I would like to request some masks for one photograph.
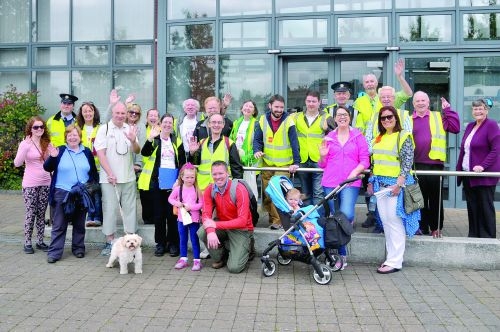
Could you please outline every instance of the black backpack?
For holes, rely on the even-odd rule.
[[[339,249],[340,247],[349,243],[351,239],[351,235],[355,232],[353,226],[343,212],[336,212],[333,216],[327,217],[323,217],[318,220],[318,224],[323,227],[324,233],[325,248]]]
[[[249,197],[249,204],[250,210],[252,217],[252,222],[255,227],[259,219],[258,206],[256,198],[252,190],[246,181],[242,179],[232,179],[231,183],[230,192],[230,196],[233,203],[236,204],[236,189],[238,182],[244,185],[248,193]],[[215,206],[215,194],[214,185],[212,185],[211,196]]]

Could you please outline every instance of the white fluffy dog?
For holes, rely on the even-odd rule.
[[[134,263],[135,273],[138,274],[142,273],[142,252],[141,247],[142,239],[139,235],[135,234],[127,234],[124,236],[119,238],[113,242],[111,252],[108,263],[107,262],[106,267],[111,268],[113,267],[115,261],[118,260],[120,265],[120,274],[128,274],[128,263]]]

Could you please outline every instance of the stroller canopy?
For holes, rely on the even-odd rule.
[[[290,213],[292,209],[286,200],[286,195],[289,190],[293,188],[293,183],[288,177],[280,175],[272,176],[265,191],[275,205],[277,209],[284,213]]]

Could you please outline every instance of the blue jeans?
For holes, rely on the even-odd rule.
[[[340,211],[345,214],[348,219],[352,224],[355,216],[355,206],[356,202],[359,192],[360,187],[346,187],[337,194],[337,200],[339,201]],[[331,215],[335,214],[335,205],[333,200],[328,200]],[[338,251],[340,255],[345,256],[347,255],[347,246],[342,246]],[[325,196],[332,192],[334,188],[328,187],[323,187]]]
[[[323,191],[321,183],[323,174],[320,172],[298,172],[301,184],[301,192],[305,197],[303,202],[305,206],[313,204],[316,205],[324,198]],[[308,159],[308,161],[300,164],[300,168],[318,168],[318,164]],[[324,208],[320,207],[317,211],[320,215],[320,216],[324,216]]]
[[[183,225],[182,221],[178,221],[178,227],[180,247],[180,257],[187,257],[187,253],[188,233],[189,231],[189,238],[190,236],[193,252],[193,259],[200,259],[200,247],[199,238],[196,231],[200,228],[200,224],[194,222],[188,225]]]

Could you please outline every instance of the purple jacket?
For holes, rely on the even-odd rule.
[[[485,172],[500,172],[500,160],[499,156],[500,150],[500,130],[497,122],[491,119],[487,118],[474,134],[470,144],[470,166],[471,168],[477,165],[483,166]],[[465,141],[472,130],[476,122],[472,122],[467,125],[461,142],[460,151],[456,168],[457,171],[462,171],[462,165],[465,152],[464,149],[464,145]],[[497,184],[500,178],[496,177],[470,177],[470,186],[493,186]],[[460,176],[457,179],[457,184],[460,185],[462,180]]]
[[[318,162],[318,166],[324,169],[324,173],[322,179],[322,186],[334,188],[342,182],[347,179],[351,171],[361,163],[366,169],[370,167],[370,163],[368,146],[365,138],[359,130],[355,128],[351,128],[349,138],[343,147],[338,140],[337,135],[337,129],[329,133],[324,139],[328,144],[329,150],[326,157]],[[361,181],[357,180],[350,185],[356,187],[361,187]]]

